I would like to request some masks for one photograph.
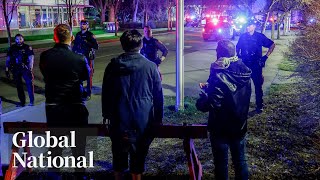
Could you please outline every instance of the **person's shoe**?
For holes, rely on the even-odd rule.
[[[91,96],[87,96],[85,100],[85,101],[89,101],[91,98]]]
[[[91,98],[91,96],[85,96],[87,97],[83,97],[82,100],[85,101],[89,101]]]
[[[34,106],[34,104],[35,103],[31,102],[27,105],[30,106]]]

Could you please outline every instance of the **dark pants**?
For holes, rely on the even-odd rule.
[[[14,70],[12,71],[14,80],[15,80],[18,95],[21,105],[25,105],[26,101],[26,97],[24,92],[22,78],[23,78],[26,84],[29,97],[30,101],[30,103],[34,103],[34,86],[33,81],[34,77],[32,72],[30,70],[26,69],[23,69],[19,70]]]
[[[244,62],[252,71],[251,78],[254,84],[255,89],[256,103],[256,108],[259,109],[263,108],[263,91],[262,86],[264,82],[264,78],[262,73],[262,69],[264,69],[257,63],[253,64],[249,64],[245,62]]]
[[[228,151],[230,147],[230,150],[235,171],[235,179],[238,180],[247,180],[248,178],[248,168],[245,155],[245,138],[233,139],[228,139],[213,137],[210,133],[210,138],[214,160],[215,170],[215,176],[217,180],[228,180]]]
[[[86,139],[85,127],[87,126],[88,122],[88,117],[89,113],[85,105],[79,104],[66,104],[62,105],[46,105],[46,114],[48,127],[50,128],[52,134],[57,136],[61,136],[70,135],[70,131],[75,131],[75,138],[76,148],[71,148],[73,156],[77,159],[77,157],[85,155]],[[52,152],[51,157],[57,156],[61,156],[62,152],[62,148],[56,147],[58,148],[48,148]],[[51,168],[53,169],[47,169],[50,171],[59,171],[59,169]],[[79,172],[84,172],[86,169],[75,169]]]
[[[88,96],[91,96],[92,88],[93,85],[92,85],[94,70],[94,60],[89,60],[88,62],[90,69],[90,74],[88,79],[87,80],[87,87],[86,91]]]
[[[128,168],[128,156],[130,156],[130,172],[134,174],[141,174],[144,172],[145,168],[145,160],[148,153],[149,147],[153,139],[154,138],[148,137],[142,137],[137,139],[137,137],[133,134],[135,133],[126,133],[128,134],[120,135],[112,135],[111,137],[112,145],[113,163],[113,167],[114,171],[121,172],[122,172]]]

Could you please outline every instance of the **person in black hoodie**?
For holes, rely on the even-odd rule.
[[[248,169],[245,154],[245,138],[247,130],[247,121],[251,92],[251,83],[250,79],[251,71],[235,54],[235,45],[230,41],[226,40],[218,41],[217,52],[217,60],[211,64],[210,75],[206,83],[200,83],[200,88],[204,89],[208,96],[209,111],[208,126],[214,159],[215,169],[215,175],[217,179],[228,179],[228,149],[230,149],[235,170],[235,179],[248,179]]]
[[[153,139],[151,132],[162,123],[163,111],[163,95],[161,82],[158,70],[156,64],[150,61],[140,54],[140,50],[142,46],[142,35],[136,30],[126,30],[120,38],[122,48],[126,52],[111,60],[105,70],[102,88],[102,114],[104,121],[108,120],[110,127],[110,135],[112,143],[113,163],[113,167],[116,179],[121,179],[123,173],[128,167],[128,154],[130,154],[130,171],[133,179],[141,179],[141,175],[144,171],[145,159],[150,145]]]

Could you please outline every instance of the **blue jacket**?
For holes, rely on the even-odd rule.
[[[154,124],[158,124],[162,122],[163,112],[163,95],[160,77],[156,65],[138,53],[123,53],[118,57],[111,60],[105,70],[102,88],[102,113],[103,117],[110,120],[112,129],[111,137],[120,135],[128,131],[132,131],[136,132],[137,137],[140,137],[146,133]]]

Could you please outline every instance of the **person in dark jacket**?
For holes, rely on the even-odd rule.
[[[144,171],[144,165],[146,156],[150,145],[153,139],[152,132],[154,127],[158,127],[162,123],[163,111],[163,95],[160,77],[156,65],[147,59],[139,53],[142,45],[142,35],[136,30],[126,30],[120,38],[122,48],[126,52],[111,60],[105,70],[102,88],[102,115],[104,119],[109,121],[110,123],[113,159],[113,167],[116,179],[121,178],[123,171],[128,168],[128,154],[130,154],[130,170],[133,179],[141,179],[141,175]]]
[[[71,130],[75,130],[76,138],[76,148],[72,148],[72,152],[75,157],[82,156],[85,154],[86,136],[77,129],[74,128],[82,128],[87,126],[88,122],[88,111],[83,101],[82,95],[83,91],[82,82],[88,79],[90,72],[90,68],[84,56],[72,52],[70,45],[73,38],[71,28],[65,24],[59,24],[54,30],[54,36],[55,46],[52,48],[41,53],[40,58],[40,69],[43,76],[45,84],[46,110],[47,124],[49,128],[58,128],[59,132],[54,131],[51,133],[59,135],[61,128],[66,128],[67,131]],[[48,149],[52,151],[52,156],[61,156],[62,150],[61,148],[55,148],[53,149]],[[84,169],[80,169],[79,171],[84,171]]]
[[[208,96],[208,101],[210,106],[209,111],[208,126],[214,159],[215,169],[215,175],[217,179],[228,179],[228,149],[230,149],[235,170],[235,179],[248,179],[248,169],[245,156],[245,138],[247,130],[247,118],[249,107],[251,92],[251,83],[250,79],[251,71],[235,54],[235,45],[230,41],[226,40],[218,41],[217,52],[217,60],[213,63],[211,65],[209,78],[206,83],[200,83],[200,87],[205,90]]]
[[[144,26],[144,31],[143,46],[140,52],[143,55],[148,59],[153,62],[158,66],[159,71],[160,73],[160,69],[159,66],[165,59],[168,53],[168,49],[166,47],[162,42],[152,36],[152,30],[150,26]],[[162,53],[161,57],[159,57],[158,51],[160,50]],[[161,74],[160,75],[162,78]]]
[[[256,25],[256,21],[249,21],[247,25],[247,32],[241,35],[236,46],[236,50],[237,54],[243,61],[252,71],[251,77],[253,81],[255,89],[256,101],[256,112],[260,114],[263,110],[263,91],[262,87],[264,80],[263,76],[262,71],[265,66],[266,61],[275,48],[275,44],[272,40],[268,38],[263,34],[255,31]],[[262,52],[262,47],[268,48],[267,52],[263,57]]]
[[[88,20],[81,20],[80,25],[81,31],[77,33],[75,38],[73,47],[73,51],[79,54],[83,55],[87,58],[91,73],[90,72],[90,77],[87,81],[87,86],[86,91],[88,101],[91,97],[92,85],[92,81],[94,70],[94,69],[95,50],[98,50],[99,46],[96,39],[93,33],[88,30],[89,28],[89,24]]]
[[[34,86],[33,81],[34,77],[33,72],[34,57],[34,53],[32,47],[24,43],[24,38],[21,34],[17,34],[15,37],[15,44],[10,47],[7,54],[6,67],[5,71],[8,78],[10,78],[10,75],[9,70],[12,72],[15,83],[16,83],[17,91],[20,102],[17,106],[17,107],[21,107],[25,106],[26,98],[23,87],[22,77],[25,81],[30,101],[29,106],[33,106],[34,104]]]

